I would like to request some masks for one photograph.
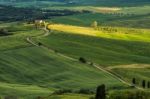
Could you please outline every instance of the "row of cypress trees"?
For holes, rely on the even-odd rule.
[[[142,80],[141,84],[143,88],[150,88],[150,81]],[[132,80],[132,84],[135,85],[137,84],[137,81],[134,77]]]

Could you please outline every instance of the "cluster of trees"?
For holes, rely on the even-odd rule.
[[[97,21],[94,21],[91,25],[91,27],[95,29],[96,30],[103,31],[106,32],[104,31],[111,32],[117,32],[119,31],[115,28],[109,27],[100,27]]]
[[[60,89],[62,90],[58,90],[53,93],[53,95],[61,95],[67,93],[71,93],[84,94],[89,94],[87,95],[91,94],[93,94],[96,93],[92,90],[90,89],[81,89],[74,91],[70,89]]]
[[[142,88],[150,88],[150,81],[142,80],[141,82]],[[137,83],[136,79],[134,77],[132,80],[132,84],[135,86]]]
[[[150,95],[149,92],[147,92],[136,90],[132,90],[128,91],[120,91],[114,92],[109,95],[110,98],[107,99],[149,99]]]
[[[0,36],[4,36],[11,35],[11,33],[9,33],[7,29],[1,28],[0,29]]]
[[[112,94],[107,95],[106,89],[104,84],[102,85],[101,85],[97,87],[96,96],[91,98],[92,99],[149,99],[150,95],[149,92],[139,91],[138,90],[132,91],[134,90],[129,91],[125,91],[115,92]],[[145,82],[144,80],[143,82]]]
[[[98,30],[110,32],[117,32],[119,31],[115,28],[109,27],[100,27],[102,28],[98,28]]]
[[[33,8],[20,8],[9,6],[0,5],[0,20],[3,21],[26,21],[30,20],[43,19],[47,19],[52,18],[58,16],[64,16],[76,14],[82,13],[86,13],[84,12],[75,11],[67,10],[45,10]]]
[[[55,91],[52,95],[62,95],[68,93],[73,93],[82,94],[86,94],[91,95],[89,94],[93,95],[94,93],[95,95],[95,97],[91,97],[90,99],[106,99],[106,88],[104,84],[103,84],[99,86],[98,86],[96,90],[96,95],[95,92],[95,91],[91,89],[82,89],[74,91],[70,89],[63,89]],[[37,97],[37,99],[43,99],[43,97],[39,97],[41,96]]]

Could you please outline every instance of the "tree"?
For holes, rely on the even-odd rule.
[[[8,31],[7,30],[2,28],[1,30],[0,28],[0,36],[5,36],[10,35]]]
[[[86,63],[86,60],[82,57],[80,57],[79,60],[80,62],[85,63]]]
[[[98,25],[98,22],[96,21],[94,21],[91,26],[95,29],[97,29]]]
[[[95,99],[106,99],[106,94],[105,85],[104,84],[97,87],[96,95]]]
[[[144,79],[142,82],[142,87],[145,88],[146,86],[146,81]]]
[[[150,81],[148,81],[147,84],[147,88],[150,88]]]
[[[39,41],[38,46],[41,46],[43,44],[40,42]]]
[[[136,83],[136,79],[134,77],[132,80],[132,84],[135,85]]]

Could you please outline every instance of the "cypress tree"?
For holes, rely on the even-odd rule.
[[[106,99],[106,94],[105,85],[104,84],[97,87],[96,95],[95,99]]]
[[[150,88],[150,81],[148,81],[147,86],[147,88]]]
[[[145,88],[146,86],[146,81],[144,79],[142,82],[142,87]]]
[[[132,80],[132,84],[135,85],[136,83],[136,79],[134,77]]]

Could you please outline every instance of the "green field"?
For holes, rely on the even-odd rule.
[[[107,88],[113,89],[113,86],[117,86],[121,88],[124,86],[121,82],[107,74],[92,67],[87,65],[81,64],[78,62],[72,61],[60,56],[45,49],[38,48],[34,47],[26,47],[28,48],[24,48],[15,50],[7,51],[3,53],[0,54],[0,58],[1,74],[0,76],[1,82],[5,82],[17,84],[33,85],[40,86],[41,88],[57,89],[65,89],[78,90],[82,88],[95,90],[94,89],[95,87],[100,84],[104,83],[109,87]],[[22,89],[22,86],[18,87],[13,87],[17,89],[19,87],[20,90],[25,90],[24,88]],[[6,91],[5,94],[9,94],[9,92],[13,93],[15,90],[10,91],[10,89],[7,93]],[[34,90],[33,88],[33,93],[30,93],[34,95]],[[16,93],[16,95],[20,95],[20,93]],[[28,97],[28,90],[26,94]],[[44,89],[42,90],[44,94]],[[114,83],[110,82],[113,81]],[[3,94],[4,93],[0,94],[3,95]],[[36,93],[36,88],[35,91]]]
[[[115,27],[113,26],[120,27],[141,28],[148,28],[149,30],[150,23],[149,25],[150,21],[149,22],[150,18],[150,15],[148,14],[132,15],[125,14],[121,14],[121,15],[116,13],[112,14],[105,14],[97,13],[91,14],[92,13],[88,14],[81,14],[70,16],[58,17],[57,19],[57,17],[49,21],[51,21],[55,23],[59,23],[72,25],[85,26],[89,26],[87,27],[91,26],[91,24],[95,21],[97,21],[100,26],[110,26]]]
[[[15,95],[27,99],[33,99],[33,97],[42,96],[47,96],[56,90],[63,89],[69,89],[75,91],[82,89],[87,89],[94,90],[99,85],[105,83],[109,91],[121,89],[121,90],[129,88],[117,79],[103,71],[91,66],[92,65],[83,64],[77,61],[75,61],[59,54],[58,53],[61,53],[67,56],[72,57],[78,60],[80,57],[84,57],[87,61],[99,64],[103,68],[112,72],[120,76],[121,78],[130,83],[133,77],[137,77],[139,85],[141,80],[150,80],[148,76],[150,74],[149,69],[150,65],[149,50],[150,50],[149,39],[145,36],[149,36],[148,29],[118,28],[119,32],[121,32],[122,38],[116,33],[108,34],[110,33],[102,33],[101,36],[93,34],[95,33],[102,32],[86,27],[72,26],[62,25],[64,32],[60,32],[60,28],[56,25],[50,26],[52,30],[57,26],[56,31],[51,32],[47,37],[43,36],[45,31],[39,30],[34,29],[33,25],[23,24],[18,25],[20,26],[15,25],[16,23],[8,24],[6,23],[1,26],[10,30],[13,35],[8,36],[4,36],[0,38],[1,44],[0,51],[1,49],[0,58],[0,76],[1,84],[0,88],[1,92],[0,96],[11,95]],[[70,94],[72,95],[53,95],[48,98],[65,99],[73,99],[77,97],[83,99],[88,99],[89,95]],[[31,37],[30,36],[34,37],[33,41],[37,43],[40,42],[53,50],[57,51],[57,53],[54,52],[45,48],[40,47],[36,47],[26,41],[27,37]],[[138,39],[138,37],[142,38],[144,39]],[[15,26],[10,27],[13,24]],[[66,27],[69,30],[65,30]],[[126,35],[128,37],[122,37]],[[139,64],[138,66],[133,64]],[[142,72],[146,70],[148,72]],[[134,39],[134,34],[136,36]]]
[[[99,1],[95,0],[74,0],[62,2],[55,1],[17,2],[12,3],[8,2],[3,2],[0,0],[0,4],[9,5],[25,9],[26,8],[34,8],[43,9],[40,13],[46,13],[45,10],[53,10],[55,14],[58,11],[64,10],[61,16],[57,15],[44,20],[49,23],[46,30],[42,29],[45,27],[35,28],[34,20],[38,20],[39,19],[27,19],[24,17],[23,21],[4,21],[0,20],[0,33],[2,28],[11,34],[9,35],[0,36],[0,98],[4,98],[6,96],[16,96],[20,99],[35,99],[39,96],[44,97],[44,99],[90,99],[94,96],[97,85],[106,84],[107,98],[110,99],[116,99],[117,96],[122,98],[129,99],[128,95],[133,96],[138,94],[140,95],[144,95],[142,99],[149,99],[149,94],[150,90],[148,88],[142,89],[142,81],[146,79],[146,86],[148,81],[150,81],[150,28],[150,12],[149,14],[150,4],[149,0],[142,1],[138,0],[124,2],[120,0],[117,0],[113,2],[109,0],[103,0]],[[79,11],[80,13],[68,15],[66,14],[70,11]],[[136,80],[136,85],[134,88],[131,81],[134,77]],[[82,57],[87,61],[87,63],[83,63],[78,59]],[[92,27],[94,20],[98,23],[98,27]],[[71,92],[58,93],[56,92],[70,90]],[[82,90],[90,91],[92,93],[83,93]],[[66,9],[68,12],[64,13]]]
[[[55,91],[55,90],[64,89],[70,89],[76,91],[77,91],[83,88],[84,89],[88,89],[95,90],[98,84],[99,85],[104,83],[106,84],[108,89],[110,90],[117,89],[122,89],[127,88],[127,86],[112,76],[89,65],[83,64],[77,61],[74,61],[62,56],[47,49],[38,47],[35,47],[27,42],[26,39],[29,36],[36,36],[36,34],[39,39],[41,34],[43,34],[43,30],[39,31],[40,30],[35,30],[32,25],[27,28],[24,28],[28,25],[21,25],[17,27],[22,31],[16,31],[18,30],[14,27],[11,29],[17,30],[12,33],[14,34],[9,37],[5,36],[0,38],[1,42],[0,49],[1,47],[0,60],[0,76],[1,84],[0,88],[1,92],[0,96],[11,95],[15,95],[27,99],[31,98],[32,99],[37,96],[46,96]],[[30,27],[30,31],[28,31],[29,29]],[[111,82],[113,81],[114,83]]]
[[[149,52],[150,48],[150,44],[148,40],[147,42],[148,38],[145,42],[145,39],[141,40],[135,38],[139,36],[142,37],[142,33],[138,33],[135,29],[134,33],[128,29],[123,29],[124,32],[128,32],[129,33],[123,35],[121,34],[113,33],[113,37],[111,33],[106,35],[106,33],[100,35],[102,35],[103,36],[95,35],[94,37],[95,30],[86,29],[86,31],[83,30],[84,28],[71,27],[67,26],[63,25],[63,30],[60,30],[61,31],[65,31],[65,27],[68,27],[67,28],[66,32],[70,32],[69,33],[59,32],[55,32],[53,33],[49,36],[45,38],[40,38],[39,41],[40,42],[53,49],[59,51],[57,52],[63,53],[71,57],[77,58],[78,59],[79,57],[83,57],[89,61],[97,63],[106,68],[117,74],[118,74],[127,81],[129,81],[129,82],[136,76],[140,83],[143,79],[148,80],[150,80],[148,76],[150,73],[149,69],[150,67],[149,63],[150,65],[149,59],[150,61],[150,54]],[[50,26],[51,29],[55,29],[59,31],[60,28],[59,29],[59,25],[53,26],[55,27]],[[135,64],[139,64],[138,66]],[[112,66],[112,69],[108,69],[111,68]],[[149,32],[145,33],[148,34],[148,33]],[[76,30],[76,35],[75,33]],[[83,33],[84,35],[81,34]],[[116,38],[118,37],[119,39]],[[144,65],[147,64],[146,66]]]

